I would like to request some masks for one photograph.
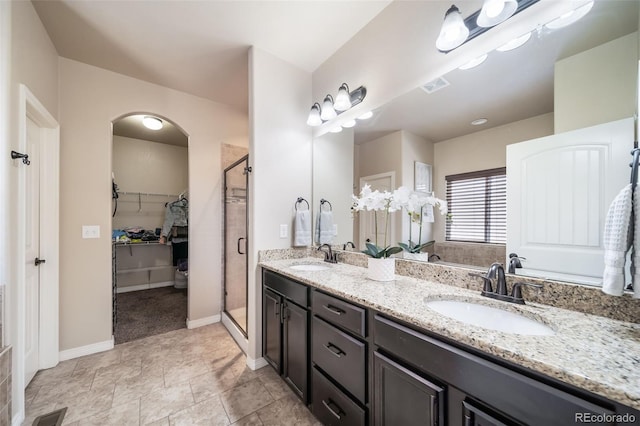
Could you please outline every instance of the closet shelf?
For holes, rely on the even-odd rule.
[[[176,267],[172,265],[165,265],[161,266],[153,266],[149,267],[133,268],[129,268],[117,269],[116,273],[118,274],[123,273],[129,273],[140,272],[157,270],[170,269],[175,269]]]

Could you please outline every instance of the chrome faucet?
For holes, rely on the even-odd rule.
[[[469,273],[469,276],[471,276],[483,279],[484,283],[483,289],[480,295],[495,299],[520,304],[525,304],[522,293],[521,288],[524,285],[536,288],[542,288],[542,285],[523,282],[518,282],[514,284],[510,295],[508,294],[505,274],[503,265],[499,263],[493,263],[489,268],[486,275],[484,275],[473,273]],[[495,279],[496,289],[494,292],[492,285]]]
[[[325,256],[324,261],[330,263],[337,263],[337,254],[333,252],[331,246],[326,243],[319,246],[317,250],[320,251],[324,252]],[[323,246],[324,247],[326,246],[328,250],[326,251],[322,250]]]

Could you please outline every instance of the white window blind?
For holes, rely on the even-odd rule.
[[[446,225],[446,241],[455,241],[506,244],[506,168],[493,169],[453,175],[446,176],[446,195],[450,217]]]

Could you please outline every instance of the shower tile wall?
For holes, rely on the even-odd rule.
[[[0,353],[0,425],[11,425],[11,388],[12,384],[11,371],[11,363],[12,351],[11,347],[4,347]]]

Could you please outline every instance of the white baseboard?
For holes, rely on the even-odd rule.
[[[247,356],[247,360],[246,362],[250,369],[255,370],[259,369],[268,365],[267,361],[262,357],[258,358],[259,359],[254,359]]]
[[[131,286],[119,287],[116,289],[116,293],[120,294],[121,293],[131,292],[136,291],[152,289],[156,288],[174,286],[176,281],[164,281],[166,282],[161,282],[146,284],[135,285]]]
[[[231,336],[245,354],[248,352],[248,340],[240,330],[237,325],[233,322],[224,311],[222,314],[222,322],[225,327]]]
[[[218,313],[218,315],[215,315],[195,320],[190,320],[188,318],[186,324],[188,329],[192,329],[216,323],[221,321],[221,317]]]
[[[59,360],[62,361],[68,360],[105,351],[110,350],[114,348],[114,337],[112,336],[110,340],[105,341],[66,350],[60,351],[59,356]]]

